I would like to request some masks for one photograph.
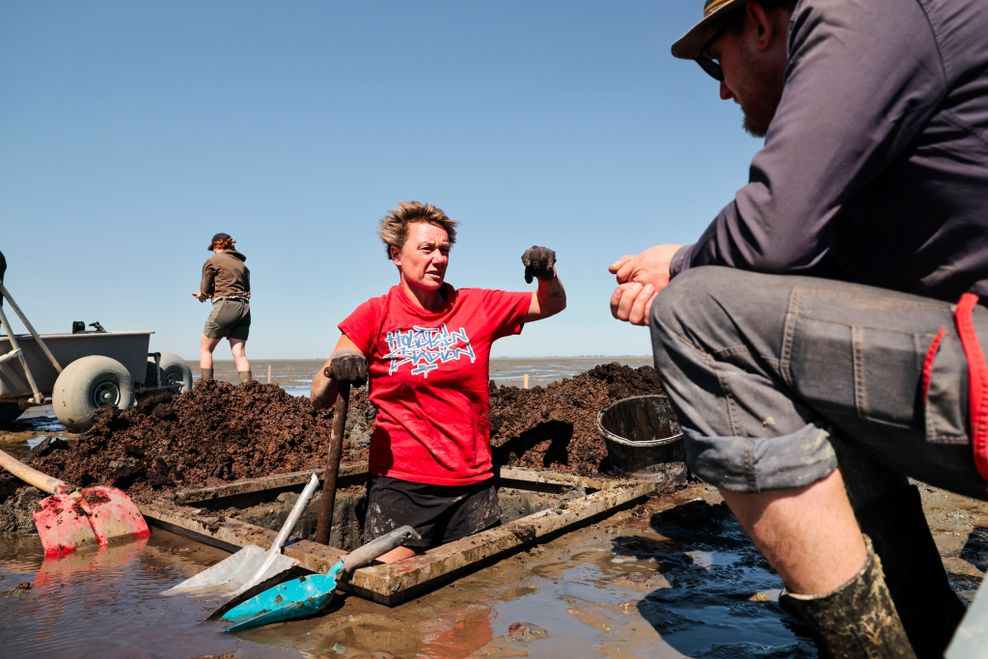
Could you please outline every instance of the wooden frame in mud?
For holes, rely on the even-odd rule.
[[[389,565],[375,565],[359,569],[339,588],[390,607],[430,591],[510,554],[606,516],[654,493],[656,481],[633,478],[618,479],[590,478],[558,473],[501,466],[498,474],[499,486],[539,492],[558,493],[582,489],[586,496],[563,500],[553,506],[480,533],[435,548],[422,555]],[[231,551],[250,544],[268,547],[276,535],[275,531],[211,512],[195,505],[208,502],[279,490],[296,489],[304,484],[310,472],[287,474],[239,481],[222,486],[179,492],[173,500],[160,500],[140,505],[141,511],[152,524]],[[285,554],[298,560],[303,568],[323,573],[345,553],[341,550],[302,539],[286,547]],[[366,465],[341,465],[340,481],[366,478]]]

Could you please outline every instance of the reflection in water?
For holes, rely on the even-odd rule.
[[[58,656],[197,656],[208,653],[250,651],[250,656],[299,656],[294,652],[254,645],[240,639],[220,633],[218,626],[199,622],[221,602],[215,599],[160,596],[160,592],[203,567],[183,558],[180,552],[188,544],[158,529],[151,538],[85,552],[76,552],[57,559],[44,559],[37,538],[13,539],[0,537],[0,643],[5,657]]]
[[[490,621],[491,607],[477,604],[470,606],[459,612],[451,619],[435,620],[435,629],[427,630],[422,640],[422,644],[418,650],[418,656],[455,659],[473,656],[481,648],[493,640],[493,632]]]
[[[28,408],[21,417],[6,426],[0,428],[0,448],[19,459],[49,436],[67,435],[62,424],[56,418],[50,405]]]
[[[661,635],[664,641],[683,654],[695,657],[816,657],[817,652],[810,638],[791,632],[777,603],[780,581],[724,504],[711,506],[704,501],[694,501],[654,515],[651,526],[666,539],[659,541],[630,537],[614,539],[616,551],[654,560],[669,585],[647,594],[637,605],[639,612]]]

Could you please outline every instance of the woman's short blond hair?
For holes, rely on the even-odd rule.
[[[401,249],[407,237],[407,228],[410,223],[419,222],[431,223],[442,228],[447,232],[450,245],[455,244],[457,222],[446,215],[443,210],[433,205],[417,201],[400,201],[397,207],[391,211],[379,221],[378,232],[380,238],[385,245],[388,259],[391,258],[391,247]]]

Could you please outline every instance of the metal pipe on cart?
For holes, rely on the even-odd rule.
[[[10,303],[11,307],[15,312],[23,324],[52,364],[57,373],[61,374],[62,368],[60,364],[49,349],[46,344],[28,320],[1,281],[0,281],[0,295]],[[7,324],[8,334],[12,334]],[[27,371],[26,363],[25,365],[25,371]]]
[[[14,349],[0,356],[0,366],[6,362],[19,357],[23,352],[19,349]]]
[[[15,353],[21,364],[33,394],[32,402],[39,404],[43,404],[45,400],[44,396],[40,391],[36,382],[28,366],[27,361],[13,332],[2,306],[0,306],[0,322],[5,330],[13,350],[10,352]],[[6,296],[6,290],[2,293]]]

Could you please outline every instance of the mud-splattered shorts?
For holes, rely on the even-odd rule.
[[[492,479],[466,486],[443,486],[415,483],[382,476],[371,476],[367,485],[362,541],[366,543],[400,526],[407,524],[413,526],[423,539],[420,543],[406,545],[410,547],[425,549],[444,544],[500,524],[500,511],[496,489]]]
[[[712,484],[731,491],[751,492],[803,486],[825,478],[838,466],[830,437],[849,442],[891,470],[971,497],[986,498],[985,485],[974,465],[969,435],[968,365],[956,332],[952,303],[858,284],[803,277],[758,274],[730,268],[704,267],[682,273],[654,299],[650,321],[656,366],[683,425],[687,461],[694,473]],[[983,346],[988,346],[988,308],[977,307],[973,323]]]
[[[246,300],[239,298],[228,298],[214,301],[211,312],[205,324],[203,331],[204,335],[211,338],[229,338],[247,341],[251,322],[250,306]]]

